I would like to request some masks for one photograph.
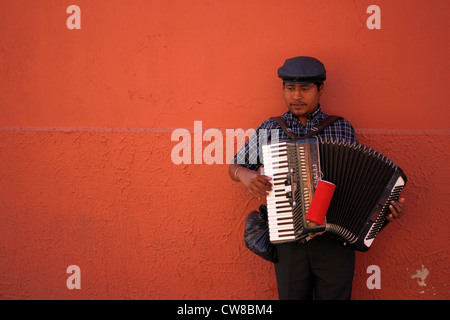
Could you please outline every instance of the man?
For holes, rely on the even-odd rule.
[[[351,295],[355,258],[354,251],[344,246],[330,235],[326,233],[309,241],[276,245],[278,260],[275,266],[279,295],[279,299],[350,299]],[[324,65],[315,58],[303,56],[287,59],[282,67],[278,69],[278,75],[283,81],[284,98],[288,111],[282,116],[295,136],[302,136],[306,134],[328,115],[322,112],[320,98],[324,91],[324,82],[326,78],[326,71]],[[242,183],[251,195],[259,200],[264,199],[272,187],[269,177],[261,174],[257,171],[261,165],[260,142],[265,140],[270,141],[275,131],[279,135],[273,139],[289,139],[288,135],[281,129],[276,121],[269,119],[262,123],[251,138],[236,155],[233,162],[229,167],[229,174],[232,179]],[[337,138],[351,142],[357,141],[356,134],[352,125],[344,119],[339,119],[317,134],[320,136]],[[405,200],[401,198],[390,206],[391,214],[387,217],[391,221],[400,218],[404,213],[403,205]],[[267,136],[261,138],[262,133]]]

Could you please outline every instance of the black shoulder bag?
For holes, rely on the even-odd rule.
[[[247,248],[251,251],[264,259],[275,263],[277,260],[276,247],[270,242],[267,218],[267,210],[266,205],[261,204],[258,211],[253,211],[247,216],[245,225],[244,240]],[[343,118],[339,116],[329,116],[320,122],[318,126],[313,128],[308,134],[301,137],[296,137],[288,127],[283,117],[281,116],[270,118],[277,122],[280,126],[293,141],[296,141],[300,139],[305,139],[313,136],[335,121]]]

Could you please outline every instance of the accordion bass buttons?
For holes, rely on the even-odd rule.
[[[289,200],[290,205],[294,207],[295,207],[296,204],[295,193],[297,189],[297,185],[295,181],[294,172],[293,168],[292,170],[291,168],[289,172],[286,176],[285,186],[286,196]]]

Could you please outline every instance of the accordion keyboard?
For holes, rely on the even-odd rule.
[[[264,174],[272,178],[272,189],[266,197],[267,203],[268,221],[270,233],[270,241],[286,241],[295,240],[295,231],[293,213],[293,207],[296,204],[292,202],[292,189],[291,185],[286,183],[290,170],[288,162],[288,151],[289,145],[284,141],[263,146]]]

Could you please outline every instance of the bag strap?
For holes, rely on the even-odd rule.
[[[291,139],[295,141],[295,140],[304,139],[311,137],[315,135],[334,122],[340,119],[342,119],[342,117],[338,116],[330,115],[319,123],[317,127],[315,127],[307,134],[301,137],[299,137],[295,136],[290,128],[288,128],[287,124],[282,116],[276,117],[272,117],[271,119],[275,120]]]
[[[275,120],[285,132],[289,137],[293,140],[297,138],[293,133],[291,129],[287,127],[287,124],[282,116],[277,116],[279,117],[272,117],[271,119]]]
[[[312,128],[312,129],[309,133],[302,137],[302,139],[307,138],[308,138],[315,135],[319,132],[321,131],[334,122],[340,119],[342,119],[342,117],[333,115],[331,115],[321,121],[317,127]]]

